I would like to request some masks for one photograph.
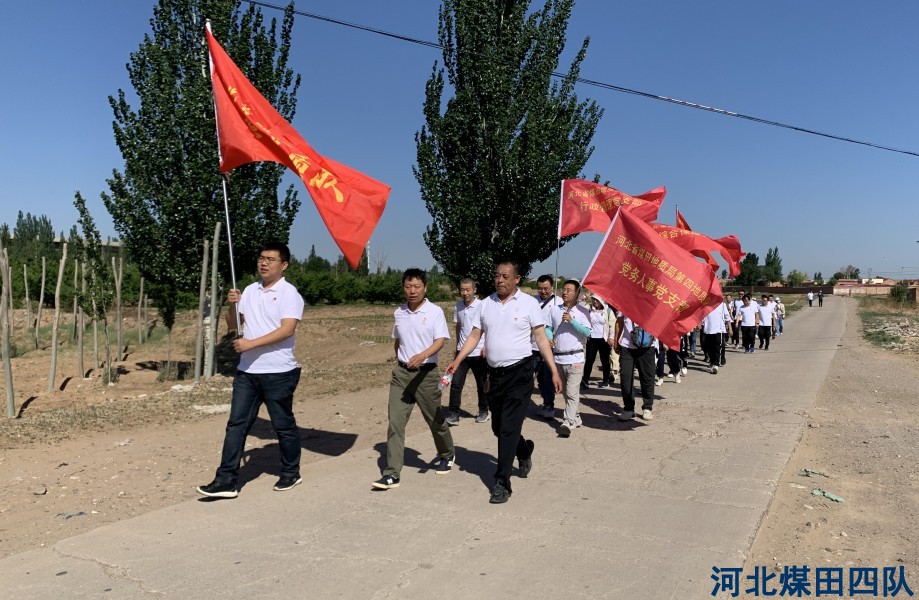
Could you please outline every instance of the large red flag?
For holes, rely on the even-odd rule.
[[[717,278],[708,266],[696,260],[690,253],[657,234],[649,224],[634,215],[633,209],[626,209],[618,212],[582,282],[593,293],[614,306],[669,347],[679,348],[679,338],[698,324],[704,316],[722,301],[722,293]]]
[[[559,224],[559,237],[590,231],[606,232],[612,219],[621,206],[632,206],[637,216],[649,222],[655,220],[666,193],[666,188],[661,187],[641,195],[633,197],[608,186],[580,179],[565,179],[562,183]]]
[[[650,223],[651,227],[662,237],[670,240],[680,247],[694,255],[704,258],[712,268],[717,269],[719,265],[712,256],[710,251],[718,251],[728,264],[731,277],[736,277],[739,272],[739,262],[743,255],[740,249],[740,244],[736,236],[727,236],[716,240],[692,230],[658,223]],[[723,240],[727,245],[723,244]]]
[[[707,250],[699,248],[687,248],[690,252],[692,254],[706,261],[713,270],[717,271],[719,265],[716,259]],[[676,228],[690,232],[693,231],[677,207],[676,212]]]
[[[390,190],[388,186],[349,167],[318,154],[255,88],[233,62],[208,30],[207,37],[211,60],[211,73],[218,128],[221,172],[227,172],[241,165],[258,161],[270,161],[282,164],[294,171],[302,179],[324,222],[349,264],[356,269],[365,247],[384,210]]]

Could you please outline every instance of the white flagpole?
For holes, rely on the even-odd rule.
[[[560,184],[560,200],[559,219],[556,254],[556,261],[554,279],[553,293],[555,293],[558,282],[559,264],[560,246],[560,242],[564,200],[564,180],[562,180]]]
[[[228,176],[225,174],[221,174],[223,198],[227,231],[227,238],[232,289],[236,289],[236,281],[230,218],[228,206],[227,181]],[[213,79],[214,67],[209,48],[208,47],[209,70],[212,86],[212,101],[214,105],[215,122],[218,144],[218,152],[219,162],[222,162],[222,154],[220,149],[218,116],[216,104],[216,100],[213,93],[214,84]],[[242,336],[241,324],[238,309],[235,314],[237,329],[236,329],[238,338]],[[210,19],[206,20],[206,30],[211,33]]]
[[[617,221],[622,208],[620,207],[616,212],[602,240],[581,281],[582,285],[591,271],[608,239],[613,228]],[[611,304],[610,300],[599,296],[607,305]]]

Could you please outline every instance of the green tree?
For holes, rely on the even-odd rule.
[[[762,269],[759,265],[759,261],[758,256],[754,253],[747,253],[740,263],[740,272],[734,280],[735,284],[746,287],[759,283],[763,278]]]
[[[423,236],[433,256],[453,281],[469,275],[478,281],[480,292],[487,293],[492,287],[495,261],[506,258],[519,261],[524,277],[533,262],[547,258],[556,248],[560,179],[577,177],[593,151],[591,141],[603,111],[592,101],[580,101],[573,90],[590,40],[585,38],[565,77],[554,82],[551,75],[557,69],[574,0],[548,0],[542,9],[530,12],[530,0],[444,0],[439,13],[439,40],[443,48],[443,68],[436,64],[426,85],[423,112],[426,123],[416,135],[417,166],[413,169],[432,222]],[[455,94],[444,102],[444,90],[447,82]]]
[[[794,270],[789,271],[786,278],[788,285],[795,287],[801,286],[804,281],[807,277],[805,273],[796,269],[792,269]]]
[[[108,262],[104,257],[101,237],[93,219],[80,192],[76,192],[74,204],[79,214],[78,222],[82,231],[82,243],[75,250],[75,257],[86,266],[87,294],[78,294],[79,302],[85,314],[103,323],[103,333],[102,337],[106,353],[106,359],[103,380],[107,383],[113,383],[118,374],[112,366],[111,336],[109,335],[107,314],[114,297],[114,277]]]
[[[287,120],[293,118],[300,79],[287,67],[294,5],[287,6],[279,33],[274,18],[267,27],[254,3],[242,12],[239,0],[160,0],[153,9],[152,28],[126,65],[140,108],[131,107],[123,90],[108,99],[114,113],[114,138],[124,158],[124,171],[114,170],[103,199],[128,254],[148,283],[151,297],[156,301],[165,325],[171,329],[179,290],[196,289],[201,260],[201,242],[212,235],[215,222],[223,218],[215,122],[204,30],[205,19],[211,19],[214,34],[247,77]],[[293,186],[288,187],[283,203],[278,201],[278,187],[285,167],[263,161],[234,169],[228,190],[236,264],[254,268],[259,245],[268,238],[287,242],[290,228],[300,204]],[[223,277],[229,278],[229,262],[220,262]]]
[[[305,272],[320,272],[329,273],[331,270],[331,263],[327,260],[317,255],[314,244],[312,245],[308,256],[302,267]]]
[[[775,282],[782,281],[783,276],[782,271],[782,262],[779,253],[778,247],[768,249],[764,264],[762,271],[762,276],[766,281]]]

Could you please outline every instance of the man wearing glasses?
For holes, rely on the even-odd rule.
[[[293,396],[302,371],[293,354],[296,327],[303,315],[304,301],[294,286],[284,280],[283,274],[289,265],[290,251],[285,244],[270,242],[261,247],[258,260],[258,270],[261,280],[246,287],[242,294],[238,289],[229,290],[228,297],[230,308],[226,316],[227,328],[234,330],[240,325],[243,329],[232,344],[241,357],[234,380],[230,414],[227,424],[220,465],[212,482],[196,489],[204,496],[219,498],[235,498],[238,494],[238,473],[247,435],[257,417],[262,402],[266,405],[271,422],[279,441],[281,466],[280,477],[273,489],[277,491],[286,491],[301,483],[299,468],[301,453],[300,433],[292,409]]]

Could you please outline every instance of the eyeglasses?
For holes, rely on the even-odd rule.
[[[272,264],[279,261],[280,259],[273,257],[264,256],[260,256],[256,259],[259,264],[264,263],[268,264]]]

